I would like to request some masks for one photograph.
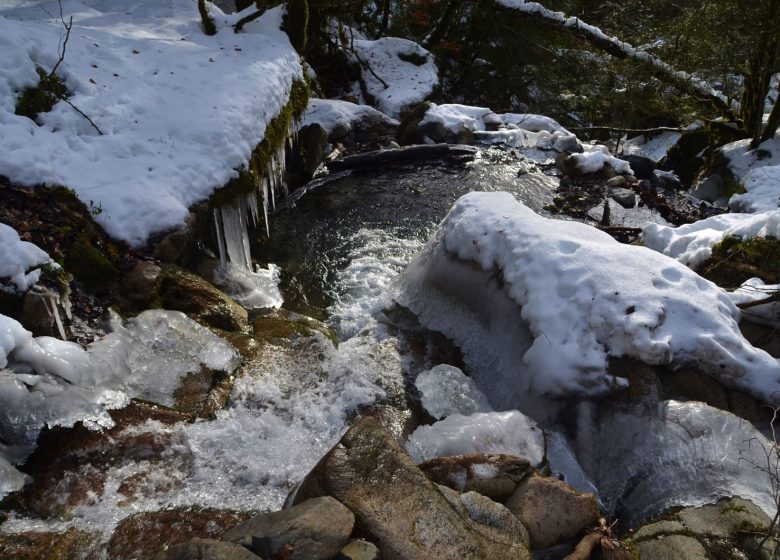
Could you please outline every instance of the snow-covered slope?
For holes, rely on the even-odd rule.
[[[61,101],[50,112],[39,116],[40,126],[26,117],[14,115],[17,94],[38,82],[36,66],[48,72],[56,65],[63,28],[57,2],[0,3],[0,150],[0,174],[22,185],[60,184],[74,189],[81,200],[103,210],[95,219],[112,235],[133,245],[143,244],[150,235],[182,224],[189,206],[204,199],[230,179],[246,163],[253,148],[263,139],[267,124],[287,102],[293,81],[303,76],[299,58],[281,29],[282,8],[274,9],[236,35],[230,26],[241,14],[227,16],[211,5],[219,33],[208,37],[202,29],[196,3],[190,0],[128,1],[90,0],[63,0],[64,18],[73,18],[73,28],[67,44],[64,62],[58,70],[72,94],[70,101],[93,120],[103,134],[99,134],[82,115]]]

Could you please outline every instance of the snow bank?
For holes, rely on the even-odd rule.
[[[56,64],[63,24],[47,14],[60,14],[57,2],[40,2],[17,7],[0,7],[0,128],[0,174],[21,185],[60,184],[74,189],[81,200],[103,209],[96,219],[111,235],[138,247],[152,234],[182,225],[191,205],[206,199],[215,189],[227,183],[248,160],[252,149],[263,139],[266,127],[288,100],[293,81],[303,76],[298,56],[281,30],[282,8],[272,9],[237,35],[230,26],[241,14],[223,15],[214,5],[208,5],[220,30],[216,36],[204,35],[196,5],[192,0],[128,1],[123,3],[64,1],[65,18],[73,17],[73,28],[59,73],[73,94],[69,100],[94,121],[103,136],[66,103],[57,103],[51,112],[38,116],[39,126],[28,118],[13,114],[18,92],[37,83],[36,66],[49,70]]]
[[[38,282],[41,272],[37,267],[47,264],[57,265],[51,259],[47,253],[32,243],[21,240],[16,230],[5,224],[0,223],[0,290],[9,291],[26,291]],[[8,286],[9,281],[12,286]]]
[[[467,416],[455,414],[430,426],[420,426],[410,435],[406,448],[413,461],[419,463],[436,457],[472,453],[503,453],[526,457],[535,467],[542,464],[545,454],[544,432],[533,420],[517,411],[477,413]]]
[[[109,427],[114,424],[106,410],[124,407],[133,396],[170,406],[174,404],[173,393],[181,378],[189,373],[199,372],[203,368],[231,372],[238,366],[239,358],[231,345],[177,311],[149,310],[127,321],[124,326],[116,322],[112,333],[92,343],[86,350],[77,344],[49,337],[34,337],[16,321],[0,314],[0,371],[0,440],[17,448],[15,454],[6,458],[18,463],[32,450],[39,432],[44,426],[71,426],[80,420],[93,427]]]
[[[422,126],[428,123],[439,123],[456,134],[462,129],[467,129],[473,131],[482,131],[486,130],[486,126],[485,117],[492,118],[494,122],[501,122],[498,117],[490,109],[486,108],[469,106],[458,104],[440,104],[442,105],[431,104],[420,124]]]
[[[355,39],[352,43],[360,65],[367,92],[373,99],[377,109],[395,119],[400,118],[401,114],[427,98],[439,83],[438,71],[432,55],[426,50],[412,41],[393,37],[386,37],[376,40]]]
[[[693,268],[697,267],[711,256],[713,247],[727,236],[733,236],[745,238],[760,236],[780,236],[780,209],[776,211],[756,214],[731,213],[714,216],[691,224],[686,224],[675,228],[651,222],[643,227],[642,239],[645,246],[673,258]]]
[[[599,151],[593,151],[579,154],[573,154],[571,157],[574,162],[577,169],[583,174],[596,173],[600,171],[606,166],[610,166],[618,173],[633,174],[629,163],[625,161]]]
[[[421,395],[421,401],[424,408],[435,418],[440,419],[455,414],[467,415],[477,412],[483,412],[492,411],[492,408],[484,395],[477,387],[473,380],[466,376],[459,368],[445,364],[441,364],[419,374],[415,380],[415,384]]]
[[[753,213],[770,212],[780,208],[780,136],[763,142],[756,150],[749,150],[750,140],[742,140],[727,145],[720,149],[721,154],[729,160],[729,167],[745,189],[747,193],[734,195],[729,202],[729,207],[734,211]]]
[[[679,262],[645,248],[623,245],[605,233],[580,223],[556,221],[539,216],[506,193],[470,193],[457,201],[424,251],[412,262],[400,280],[398,302],[415,312],[424,326],[443,332],[459,345],[474,379],[496,408],[518,408],[538,419],[545,415],[533,396],[598,395],[628,383],[607,373],[608,356],[629,356],[648,363],[695,367],[714,376],[726,386],[738,387],[774,403],[780,383],[780,363],[744,340],[738,327],[739,312],[723,290],[703,279]]]
[[[339,130],[350,131],[361,122],[385,122],[390,126],[398,126],[398,121],[367,105],[359,105],[346,101],[322,99],[311,99],[307,109],[300,121],[299,129],[312,124],[319,124],[330,135]]]

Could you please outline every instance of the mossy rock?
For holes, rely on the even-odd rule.
[[[248,326],[248,315],[245,309],[214,286],[202,278],[191,273],[175,265],[168,265],[163,266],[162,279],[160,286],[160,296],[162,308],[181,311],[205,326],[231,331],[240,331]]]
[[[15,114],[35,120],[39,114],[49,112],[58,101],[68,96],[67,88],[60,78],[55,74],[49,74],[41,68],[35,68],[40,80],[36,86],[27,88],[20,94],[17,100],[15,108]]]
[[[118,270],[106,256],[94,246],[86,235],[81,235],[74,242],[67,251],[64,261],[65,269],[84,285],[87,291],[97,294],[103,294],[111,292],[115,287],[118,274]]]
[[[273,344],[285,343],[300,337],[310,337],[319,332],[332,342],[334,346],[338,346],[338,339],[336,333],[324,324],[314,319],[281,309],[272,314],[257,317],[253,322],[253,326],[255,337]]]
[[[780,282],[780,240],[770,237],[756,237],[743,240],[739,238],[729,236],[713,247],[712,256],[700,266],[699,272],[702,276],[724,288],[731,289],[737,288],[745,281],[753,277],[761,278],[764,282],[772,284]]]
[[[98,560],[102,557],[100,551],[100,535],[72,528],[62,532],[42,532],[34,531],[0,535],[0,559],[24,560]]]

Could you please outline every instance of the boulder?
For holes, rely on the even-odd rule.
[[[67,339],[64,322],[68,319],[65,313],[61,313],[62,301],[58,293],[42,285],[38,284],[29,289],[23,297],[19,322],[36,336],[49,336],[63,339]]]
[[[71,527],[63,532],[45,531],[28,531],[16,533],[0,533],[0,558],[4,560],[61,560],[65,559],[92,560],[99,560],[104,557],[100,551],[100,533],[90,533]]]
[[[339,553],[334,560],[379,560],[380,556],[379,549],[374,545],[366,540],[356,539],[349,542]]]
[[[509,538],[499,541],[486,538],[482,528],[469,516],[454,508],[441,489],[425,477],[378,419],[368,416],[358,421],[302,482],[292,500],[297,503],[315,496],[333,496],[355,513],[362,531],[377,543],[385,560],[447,560],[455,558],[465,560],[489,558],[493,560],[530,560],[530,554],[527,549]]]
[[[599,523],[599,511],[595,496],[589,493],[580,493],[556,478],[535,474],[523,481],[509,498],[506,503],[507,508],[518,517],[529,533],[531,549],[536,549],[549,547],[575,537],[584,530]]]
[[[636,198],[635,194],[632,190],[624,188],[615,188],[611,190],[610,195],[612,199],[626,209],[634,208],[636,204]],[[619,176],[612,179],[617,179]]]
[[[170,549],[158,555],[156,560],[260,560],[260,558],[242,546],[234,543],[220,541],[208,539],[195,538],[187,542],[172,546]]]
[[[740,530],[747,526],[757,529],[762,528],[767,528],[771,522],[770,518],[757,506],[750,501],[739,498],[731,498],[719,502],[715,504],[692,508],[685,508],[679,511],[675,517],[690,531],[697,534],[723,538],[740,539]]]
[[[714,203],[724,197],[725,180],[718,174],[713,174],[697,184],[690,190],[690,194],[697,199],[712,203]]]
[[[534,471],[528,459],[512,455],[496,454],[466,454],[461,455],[433,458],[418,465],[428,478],[434,482],[461,492],[473,491],[495,500],[503,502],[513,494],[519,482]]]
[[[292,163],[301,173],[305,178],[310,179],[323,160],[325,155],[325,148],[328,142],[328,133],[323,127],[316,123],[304,127],[299,130],[298,135],[297,149],[294,157]]]
[[[246,310],[214,286],[205,280],[175,265],[166,265],[163,269],[163,273],[160,290],[162,307],[166,309],[182,311],[195,320],[205,325],[229,331],[242,330],[248,326],[248,314]]]
[[[119,285],[122,295],[138,308],[145,307],[153,302],[159,295],[159,287],[163,269],[155,264],[143,260],[139,260],[134,263],[132,267],[124,273],[120,279]]]
[[[292,551],[285,557],[291,560],[330,560],[346,545],[352,532],[355,520],[353,513],[332,497],[322,497],[308,500],[296,506],[276,512],[261,514],[227,532],[222,538],[243,545],[264,558],[276,557],[286,550]]]
[[[643,541],[635,546],[642,560],[709,560],[710,556],[707,554],[706,550],[698,540],[692,537],[684,535],[665,535],[652,540]]]
[[[620,157],[629,163],[635,177],[639,179],[644,179],[653,180],[655,177],[654,172],[656,168],[656,164],[655,161],[648,157],[639,155],[624,155]]]

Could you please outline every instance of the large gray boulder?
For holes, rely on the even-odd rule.
[[[572,539],[586,529],[599,523],[599,511],[595,496],[589,493],[580,493],[556,478],[534,474],[520,483],[515,491],[506,502],[507,508],[518,517],[529,533],[531,549],[545,548]]]
[[[289,509],[263,514],[253,518],[227,532],[222,538],[243,545],[264,558],[275,557],[285,551],[289,551],[289,560],[329,560],[337,555],[348,542],[354,526],[355,518],[351,511],[331,497],[322,497],[309,500]]]
[[[333,496],[355,513],[359,526],[380,548],[383,560],[448,560],[453,559],[530,560],[530,554],[519,536],[507,534],[500,540],[485,537],[483,525],[476,522],[463,509],[455,508],[442,489],[426,478],[378,419],[365,416],[354,425],[303,481],[293,499],[295,503],[317,496]]]
[[[190,541],[172,546],[171,548],[157,556],[156,560],[261,560],[260,558],[242,546],[238,544],[208,539],[195,538]]]

